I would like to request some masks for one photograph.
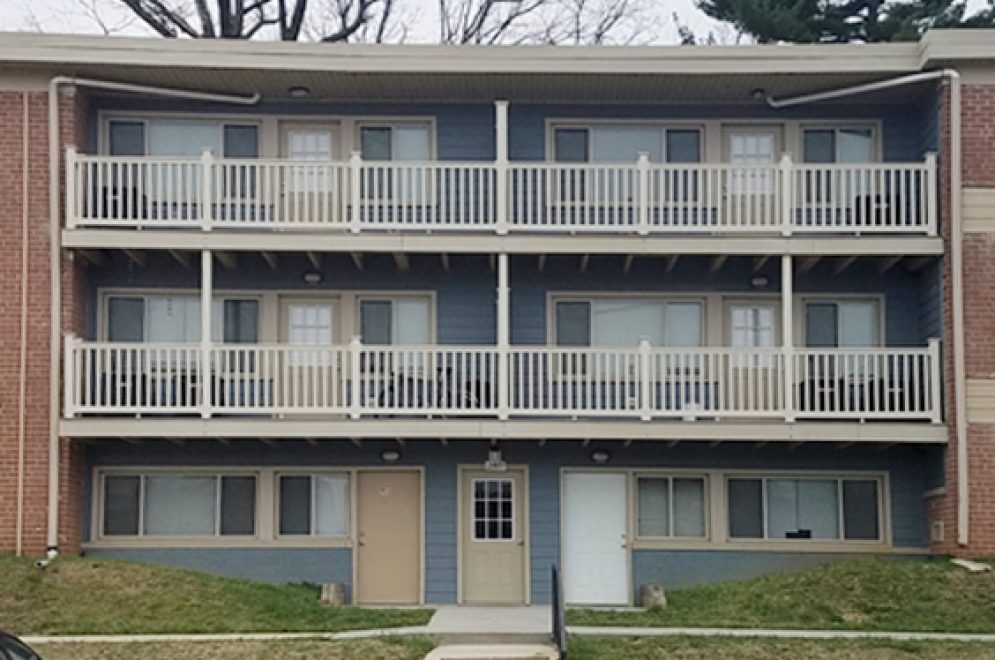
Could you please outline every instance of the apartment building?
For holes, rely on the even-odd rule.
[[[544,603],[550,600],[550,566],[560,565],[569,604],[630,605],[646,583],[676,586],[743,577],[859,555],[984,554],[994,551],[995,340],[992,335],[995,213],[995,43],[985,31],[934,31],[918,43],[874,45],[602,48],[362,46],[19,35],[0,35],[1,223],[5,232],[0,324],[0,548],[31,554],[51,550],[159,562],[263,580],[344,583],[352,603]]]

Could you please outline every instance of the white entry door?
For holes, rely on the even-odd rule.
[[[586,605],[625,605],[629,603],[629,584],[627,524],[627,478],[625,474],[611,473],[565,473],[563,477],[562,528],[562,564],[564,599],[567,604]]]

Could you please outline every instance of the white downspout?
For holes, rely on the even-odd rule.
[[[966,371],[966,353],[964,335],[962,211],[961,79],[959,73],[953,69],[944,69],[784,99],[766,98],[767,105],[776,109],[885,89],[932,80],[947,79],[950,84],[950,179],[951,197],[950,208],[952,333],[954,384],[954,404],[957,463],[957,509],[958,545],[965,546],[969,544],[970,504],[967,440]]]
[[[50,300],[49,439],[49,458],[47,544],[50,556],[58,550],[59,481],[59,437],[61,333],[61,309],[60,216],[61,204],[59,191],[61,178],[60,174],[59,87],[65,85],[123,92],[147,94],[166,97],[243,105],[253,105],[261,99],[259,92],[250,96],[230,95],[65,76],[55,76],[48,81],[48,130],[50,238],[49,263],[51,272]]]
[[[21,273],[20,286],[21,292],[20,341],[18,388],[18,407],[17,482],[15,536],[15,556],[23,555],[24,505],[26,430],[27,345],[28,317],[28,272],[29,248],[28,244],[29,230],[29,201],[30,197],[29,176],[29,124],[30,112],[28,91],[22,92],[22,184]]]

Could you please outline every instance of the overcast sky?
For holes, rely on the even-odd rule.
[[[48,32],[103,33],[102,23],[117,34],[150,34],[149,30],[125,9],[121,9],[120,0],[0,0],[5,11],[0,14],[0,30],[42,30]],[[646,6],[653,7],[639,21],[645,28],[638,39],[639,43],[676,43],[677,33],[672,17],[674,13],[700,37],[712,32],[723,44],[736,41],[736,35],[729,26],[716,23],[695,7],[695,0],[647,0]],[[398,6],[405,8],[409,27],[408,42],[429,42],[437,40],[437,0],[399,0]],[[969,11],[975,11],[985,6],[988,0],[968,0]]]
[[[102,33],[102,28],[91,14],[95,9],[103,23],[115,29],[116,34],[149,34],[149,30],[137,20],[131,20],[127,10],[119,8],[119,0],[0,0],[6,11],[0,13],[0,30],[36,30],[40,28],[47,32]],[[674,11],[697,34],[704,36],[710,31],[718,31],[723,40],[734,40],[734,34],[724,26],[719,26],[695,7],[694,0],[650,0],[648,4],[655,8],[644,23],[653,26],[639,42],[673,43],[678,41],[672,18]],[[436,41],[437,0],[399,0],[398,6],[419,7],[409,15],[422,17],[410,21],[414,24],[406,42]]]

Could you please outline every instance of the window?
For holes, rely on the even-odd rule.
[[[700,477],[673,477],[639,476],[637,480],[638,536],[646,538],[704,538],[706,534],[705,499],[705,479]]]
[[[328,129],[311,129],[302,128],[287,130],[287,155],[290,160],[316,162],[326,162],[333,160],[334,150],[333,132]],[[324,169],[311,165],[293,166],[289,180],[289,187],[295,191],[318,192],[329,192],[333,187],[333,182]]]
[[[170,295],[150,294],[138,296],[109,296],[108,301],[107,337],[109,341],[130,342],[198,342],[200,338],[200,298],[193,295]],[[251,299],[217,298],[212,303],[212,340],[228,343],[255,343],[258,339],[259,301]]]
[[[103,512],[102,531],[104,536],[251,536],[255,534],[256,477],[244,475],[223,475],[204,473],[151,473],[147,474],[108,474],[103,477]]]
[[[363,160],[373,162],[398,161],[430,161],[430,126],[423,124],[398,124],[394,125],[361,126],[360,131],[360,145]],[[364,198],[376,200],[390,200],[402,203],[416,203],[425,201],[431,194],[426,188],[434,182],[418,168],[406,170],[402,173],[385,167],[367,167],[361,182],[361,193]]]
[[[425,124],[398,124],[390,125],[364,126],[360,128],[360,144],[363,161],[430,161],[430,127]]]
[[[866,127],[841,127],[839,128],[822,128],[804,129],[803,134],[803,158],[806,163],[869,163],[874,161],[874,130]]]
[[[148,155],[152,156],[199,157],[205,149],[212,151],[216,157],[235,158],[258,158],[258,127],[254,125],[213,121],[183,121],[163,119],[151,119],[142,121],[110,121],[109,126],[109,155],[134,156]]]
[[[510,479],[493,478],[495,479],[473,479],[473,540],[506,541],[515,539],[514,520],[514,481]]]
[[[729,307],[730,335],[732,348],[758,348],[765,349],[774,347],[775,337],[775,313],[773,307],[766,305],[736,304]],[[735,355],[732,363],[735,367],[760,367],[769,368],[774,365],[774,357],[767,355]]]
[[[747,478],[730,478],[728,482],[729,534],[732,539],[855,540],[876,541],[881,540],[880,523],[880,483],[878,479],[836,478],[751,477]]]
[[[430,340],[430,300],[424,297],[400,297],[392,299],[366,299],[360,301],[360,335],[363,343],[371,345],[421,345],[428,344]]]
[[[643,337],[655,346],[694,347],[700,345],[702,333],[702,304],[698,302],[682,302],[645,299],[597,299],[588,301],[556,301],[555,306],[555,336],[557,346],[568,346],[635,347]]]
[[[693,163],[701,161],[701,132],[695,128],[687,129],[667,128],[649,125],[598,125],[589,127],[570,127],[554,128],[553,143],[555,161],[565,163],[582,163],[586,162],[627,164],[636,162],[640,152],[647,152],[651,162]]]
[[[280,475],[279,480],[279,534],[286,536],[331,536],[338,537],[347,536],[349,532],[349,477],[345,474],[313,474],[311,475]]]
[[[805,307],[806,337],[806,345],[810,347],[873,347],[879,344],[879,328],[878,305],[876,301],[854,300],[846,301],[808,302]]]

